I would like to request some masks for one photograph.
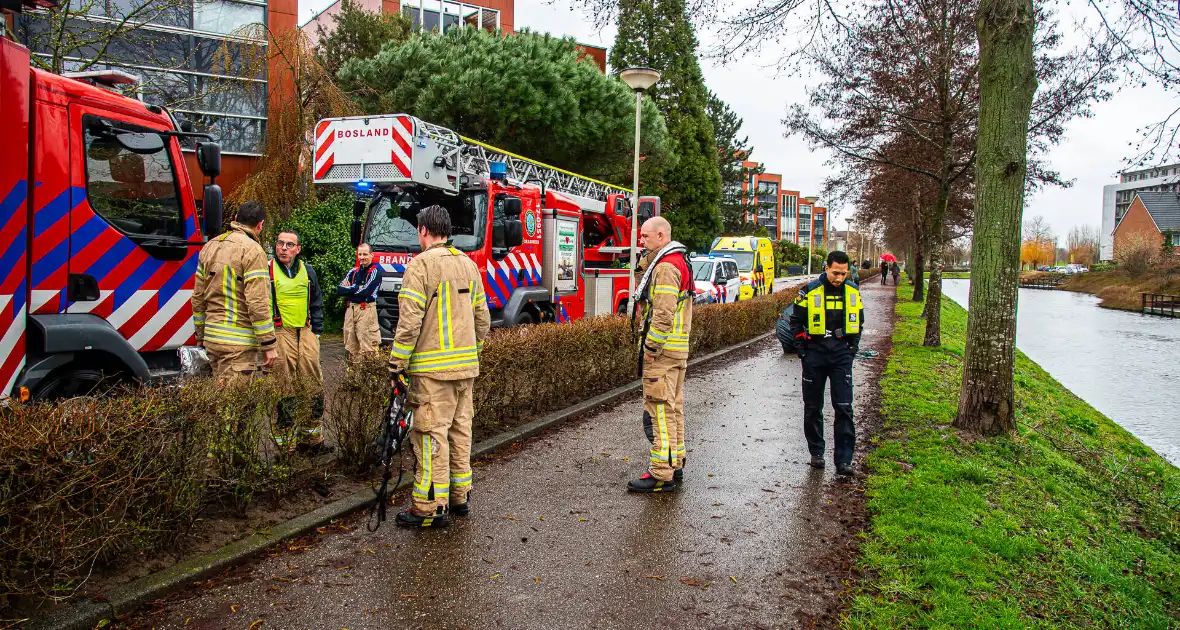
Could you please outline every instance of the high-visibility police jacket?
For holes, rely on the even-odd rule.
[[[858,286],[855,282],[845,281],[839,288],[829,285],[824,274],[807,284],[798,294],[793,304],[793,309],[790,319],[790,328],[797,348],[806,349],[838,350],[851,349],[855,351],[858,347],[863,323],[863,306]]]
[[[275,332],[272,314],[270,283],[267,257],[253,230],[236,222],[232,222],[230,231],[213,239],[204,246],[200,252],[191,301],[197,343],[244,346],[266,346],[275,343]]]
[[[657,263],[646,295],[637,297],[644,303],[644,318],[650,316],[650,326],[643,342],[644,352],[656,357],[664,355],[674,359],[684,359],[688,357],[692,315],[693,287],[692,276],[688,271],[682,254],[677,253],[666,256]],[[647,257],[654,257],[654,252]]]
[[[430,247],[407,265],[399,295],[399,317],[390,358],[390,368],[394,371],[406,369],[410,374],[421,375],[440,380],[456,380],[476,377],[479,373],[478,357],[492,322],[479,272],[474,262],[462,252],[441,242]]]

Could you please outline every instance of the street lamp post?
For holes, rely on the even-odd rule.
[[[631,214],[631,227],[629,265],[629,282],[627,314],[630,318],[634,312],[635,293],[635,278],[638,224],[640,143],[642,100],[642,93],[657,83],[661,76],[657,70],[646,67],[631,67],[621,71],[619,76],[636,94],[634,159],[633,170],[633,194]]]

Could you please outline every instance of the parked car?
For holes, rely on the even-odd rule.
[[[714,255],[691,257],[690,262],[692,269],[696,294],[694,298],[694,304],[711,303],[728,303],[737,301],[740,294],[741,280],[738,266],[734,258],[728,256]]]

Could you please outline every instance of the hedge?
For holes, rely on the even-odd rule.
[[[286,412],[297,419],[311,413],[310,397],[296,385],[263,378],[233,387],[222,387],[208,379],[191,379],[177,385],[125,391],[105,398],[78,398],[59,404],[13,404],[0,410],[0,618],[41,599],[64,600],[74,596],[94,570],[112,566],[121,555],[161,550],[180,541],[204,509],[219,505],[242,511],[258,498],[277,498],[291,492],[299,475],[313,471],[311,461],[275,448],[280,401],[301,401]],[[475,390],[475,433],[479,438],[579,402],[636,378],[636,344],[626,318],[611,315],[559,325],[549,324],[494,330],[486,342]],[[326,373],[325,426],[329,439],[338,445],[336,464],[359,474],[368,474],[370,449],[387,396],[388,380],[383,358],[375,357],[347,374]],[[708,353],[769,331],[797,289],[733,304],[698,306],[694,310],[691,344],[692,354]]]

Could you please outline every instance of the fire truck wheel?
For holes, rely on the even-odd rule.
[[[49,401],[65,399],[110,391],[123,380],[121,373],[107,374],[98,369],[88,368],[76,368],[51,374],[38,385],[32,397],[37,400]]]
[[[523,309],[516,317],[513,323],[514,326],[533,324],[537,323],[537,321],[533,314]]]

